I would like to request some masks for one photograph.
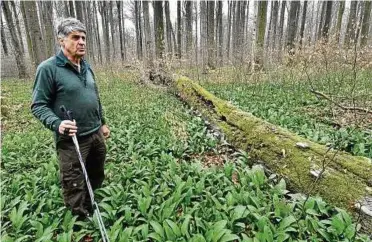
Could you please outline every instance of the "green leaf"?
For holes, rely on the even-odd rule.
[[[158,222],[154,221],[150,221],[150,224],[155,231],[155,232],[161,236],[161,238],[165,238],[164,230],[163,228]]]
[[[157,241],[164,241],[163,237],[158,234],[158,233],[153,232],[151,233],[146,237],[151,238]]]
[[[181,232],[180,229],[176,223],[168,219],[166,219],[166,221],[172,229],[172,230],[176,237],[180,237],[181,236]]]
[[[239,236],[238,236],[234,234],[226,234],[218,241],[221,242],[225,242],[238,240],[240,239]]]
[[[184,216],[186,217],[185,218],[181,226],[181,229],[182,235],[186,236],[188,238],[190,237],[189,230],[188,232],[190,221],[192,217],[192,216],[188,214]]]
[[[291,225],[296,222],[296,218],[295,220],[294,216],[290,215],[291,216],[286,217],[280,222],[279,229],[283,230],[290,226]]]

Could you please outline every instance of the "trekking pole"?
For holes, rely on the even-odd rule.
[[[79,146],[76,135],[75,134],[72,138],[80,163],[85,179],[89,194],[92,206],[94,210],[94,213],[96,216],[98,223],[103,242],[110,242],[101,215],[98,205],[95,201],[94,199],[94,195],[93,190],[90,183],[87,172],[86,170],[84,161],[83,161]],[[64,114],[66,119],[73,121],[72,111],[68,110],[62,105],[60,108],[61,110]]]

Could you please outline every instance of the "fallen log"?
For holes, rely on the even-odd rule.
[[[345,209],[357,215],[361,215],[363,219],[362,225],[365,231],[372,233],[372,204],[364,201],[371,201],[372,195],[372,162],[369,158],[353,156],[346,152],[334,150],[329,147],[315,143],[290,132],[283,128],[276,126],[239,109],[227,102],[215,96],[196,83],[185,77],[176,76],[175,81],[175,90],[180,98],[196,109],[207,119],[221,130],[231,144],[238,148],[249,152],[250,157],[255,161],[259,161],[272,172],[285,178],[290,186],[291,190],[306,194],[319,195],[328,202],[334,205]]]

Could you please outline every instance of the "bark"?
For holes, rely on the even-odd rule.
[[[282,44],[284,25],[285,9],[286,5],[286,1],[284,0],[283,0],[281,5],[280,18],[279,25],[279,29],[278,34],[279,32],[278,41],[278,48],[281,49],[282,49]]]
[[[52,2],[50,1],[43,1],[42,4],[43,13],[42,15],[43,19],[43,23],[45,31],[44,30],[45,36],[45,40],[46,52],[47,56],[53,56],[55,53],[55,39],[53,21],[53,9]]]
[[[16,31],[13,20],[12,14],[9,7],[8,2],[4,1],[1,2],[2,8],[2,10],[4,14],[11,37],[14,49],[14,53],[18,70],[20,80],[27,77],[26,64],[25,66],[24,54],[21,48],[20,47],[20,43],[17,36]]]
[[[317,41],[320,37],[321,38],[323,30],[325,19],[325,15],[327,3],[327,1],[324,1],[320,3],[321,5],[320,20],[317,32]]]
[[[302,17],[300,32],[300,47],[302,47],[302,45],[304,37],[304,32],[306,20],[307,10],[308,2],[309,1],[305,0],[304,5]]]
[[[177,1],[177,52],[178,58],[181,58],[182,53],[181,50],[181,33],[182,27],[181,22],[182,24],[181,18],[182,20],[181,13],[181,1]]]
[[[31,62],[32,63],[36,62],[35,61],[34,51],[32,46],[32,42],[31,38],[30,31],[26,31],[26,38],[27,42],[28,52]],[[25,29],[29,29],[29,20],[27,15],[26,14],[25,6],[24,5],[24,1],[21,1],[20,4],[23,20],[23,21],[25,25]]]
[[[357,1],[351,1],[350,8],[350,12],[348,21],[347,30],[345,38],[345,42],[346,46],[349,46],[352,42],[355,43],[356,39],[356,34],[355,34],[357,27],[357,22],[356,18],[357,14]]]
[[[97,4],[94,0],[93,3],[93,26],[95,31],[95,35],[98,51],[98,60],[101,65],[103,62],[102,52],[101,43],[101,39],[98,26],[99,25],[97,13]]]
[[[144,0],[142,2],[144,21],[144,34],[145,40],[146,58],[147,64],[150,68],[153,67],[153,59],[154,59],[153,55],[152,46],[151,29],[149,17],[149,1]]]
[[[26,11],[27,18],[29,22],[29,28],[32,45],[33,53],[35,58],[34,61],[34,66],[37,67],[45,58],[45,52],[44,54],[45,49],[43,47],[45,46],[43,42],[42,35],[40,29],[39,23],[39,19],[36,7],[36,2],[27,1],[23,3]]]
[[[109,64],[110,62],[110,52],[111,54],[110,47],[110,42],[108,20],[108,2],[104,1],[102,2],[98,2],[100,5],[100,10],[102,22],[103,32],[104,41],[104,45],[105,47],[103,51],[104,51],[106,60],[106,64]]]
[[[363,46],[367,45],[369,26],[370,28],[370,18],[372,2],[370,1],[366,1],[365,4],[364,8],[362,25],[361,32],[361,46]]]
[[[124,16],[123,15],[122,5],[122,1],[116,1],[118,12],[118,16],[119,30],[120,48],[120,53],[121,61],[123,62],[125,60],[124,43],[123,25],[122,22],[123,24],[122,20]],[[145,26],[145,30],[146,32],[146,28]],[[143,5],[144,7],[144,2]]]
[[[332,1],[326,1],[325,4],[326,4],[325,19],[322,31],[322,39],[323,37],[325,41],[328,41],[329,29],[330,23],[331,25],[332,9]]]
[[[292,1],[291,4],[288,22],[288,30],[287,41],[286,45],[289,52],[292,54],[294,53],[295,42],[295,38],[297,27],[299,7],[300,7],[300,2],[298,1]]]
[[[8,56],[9,54],[9,52],[7,42],[5,36],[5,34],[3,22],[2,18],[0,18],[1,26],[1,41],[3,49],[5,56]]]
[[[328,147],[312,142],[285,129],[274,125],[241,110],[227,102],[216,97],[194,82],[185,77],[178,77],[175,84],[178,96],[184,101],[197,110],[215,127],[222,132],[229,142],[237,148],[247,152],[253,161],[259,161],[268,171],[276,174],[280,177],[285,178],[292,192],[299,192],[312,195],[320,195],[323,199],[332,204],[355,213],[354,206],[362,200],[372,195],[371,189],[372,165],[368,158],[355,156],[345,152],[332,150]],[[365,230],[372,232],[372,218],[362,211],[361,216],[369,220],[364,222]],[[318,179],[315,173],[324,170]],[[317,184],[313,185],[316,178]]]
[[[214,25],[214,17],[215,5],[214,1],[209,1],[208,0],[207,5],[208,16],[207,14],[208,21],[207,19],[208,25],[207,31],[208,53],[208,67],[212,69],[215,69],[215,47],[214,30],[215,32]]]
[[[344,13],[345,7],[345,3],[344,1],[340,1],[340,5],[339,6],[337,19],[336,32],[336,37],[339,42],[341,30],[342,18]]]
[[[88,52],[87,57],[89,61],[91,61],[96,62],[96,58],[94,54],[95,52],[94,42],[96,33],[95,34],[96,29],[94,29],[93,21],[93,15],[92,11],[91,2],[87,1],[88,2],[83,1],[82,3],[83,15],[86,16],[85,21],[86,26],[87,30],[87,39],[86,37],[87,43],[87,48]]]
[[[221,0],[217,2],[218,4],[217,17],[218,35],[218,54],[219,66],[222,66],[223,62],[223,34],[222,15],[222,11],[223,3]]]
[[[154,22],[155,36],[156,56],[158,59],[163,60],[164,50],[164,28],[163,11],[163,7],[162,5],[163,1],[156,1],[152,4],[154,4]]]
[[[230,57],[231,50],[231,33],[232,21],[233,1],[230,0],[228,3],[229,8],[228,9],[228,20],[227,37],[227,47],[226,45],[227,52],[227,56],[230,60],[231,56]]]
[[[109,17],[108,15],[109,22],[109,26],[111,34],[112,50],[112,54],[113,58],[111,59],[115,60],[116,49],[115,40],[115,28],[116,30],[115,24],[113,18],[114,17],[113,10],[114,6],[113,1],[110,1],[108,6],[109,8]]]
[[[69,7],[69,16],[72,17],[76,17],[74,3],[73,1],[68,1]]]
[[[258,48],[259,48],[263,49],[264,45],[265,34],[267,10],[267,1],[261,1],[257,4],[259,4],[258,8],[257,23],[257,41],[256,43]]]
[[[15,3],[14,1],[9,1],[11,5],[12,10],[14,14],[16,27],[17,29],[17,33],[20,45],[22,52],[23,54],[25,50],[24,49],[24,45],[23,41],[22,34],[20,27],[19,18],[19,14],[16,8]]]
[[[277,31],[277,27],[279,12],[279,1],[277,0],[275,0],[273,8],[272,23],[272,45],[274,50],[276,47]],[[306,3],[308,2],[306,1],[305,1]]]
[[[186,21],[186,53],[190,53],[192,48],[192,2],[191,0],[187,0],[185,1]],[[191,56],[187,57],[190,58]]]
[[[64,17],[69,17],[70,15],[69,6],[67,1],[63,1],[64,5]]]
[[[76,18],[81,21],[81,22],[86,23],[83,12],[83,4],[81,3],[84,3],[80,0],[76,0],[78,1],[75,0],[76,9]]]
[[[143,56],[142,39],[142,28],[140,20],[141,16],[140,10],[140,6],[138,1],[136,1],[134,2],[135,6],[135,15],[136,33],[136,38],[137,54],[137,58],[140,60],[142,60]]]
[[[168,52],[172,54],[171,57],[173,54],[172,36],[172,34],[173,30],[171,21],[170,16],[169,4],[169,0],[164,1],[165,7],[166,27],[166,31],[167,41],[167,46]]]

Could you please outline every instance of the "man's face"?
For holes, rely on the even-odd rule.
[[[60,40],[61,45],[69,54],[70,55],[74,57],[82,57],[85,55],[86,51],[86,35],[84,32],[72,31],[67,37]]]

